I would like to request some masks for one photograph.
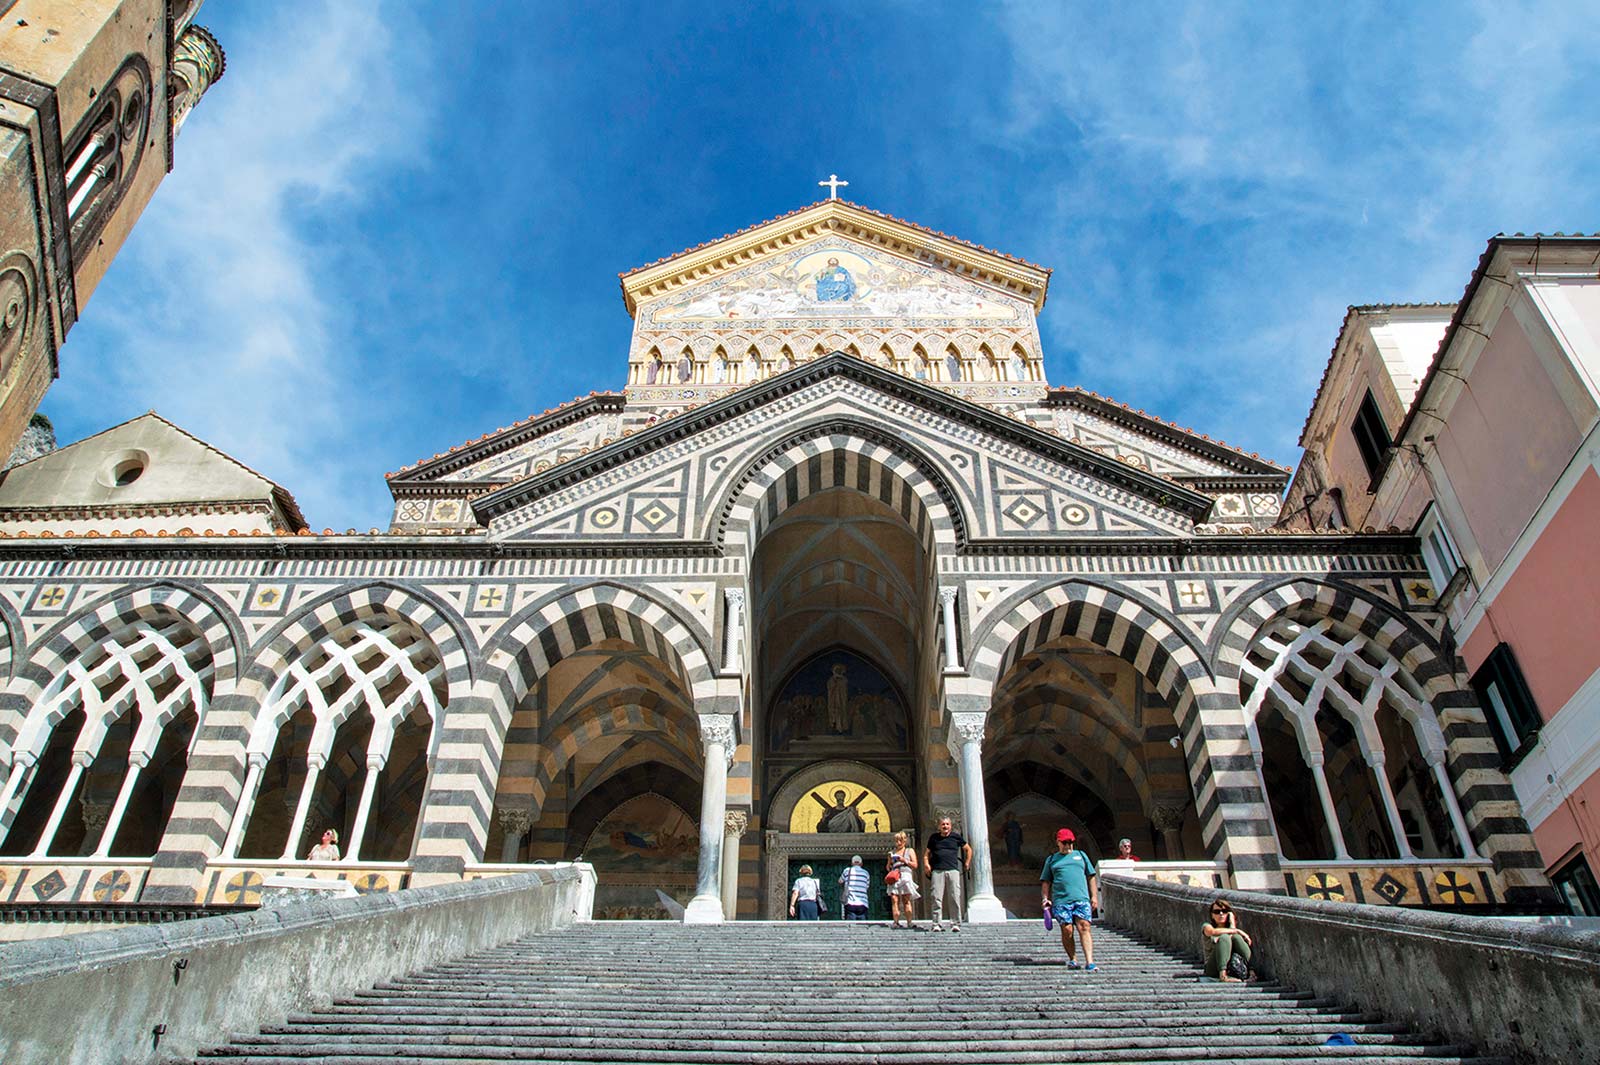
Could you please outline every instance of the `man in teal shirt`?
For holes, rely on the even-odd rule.
[[[1061,828],[1057,834],[1058,852],[1047,858],[1040,876],[1042,904],[1051,908],[1054,918],[1058,922],[1069,969],[1080,968],[1075,956],[1073,935],[1075,930],[1082,942],[1087,972],[1098,970],[1093,958],[1091,919],[1098,906],[1098,887],[1095,867],[1086,855],[1075,849],[1075,834],[1069,828]]]

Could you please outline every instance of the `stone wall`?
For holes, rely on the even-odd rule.
[[[1559,925],[1378,906],[1314,901],[1247,892],[1207,890],[1106,875],[1100,885],[1106,920],[1166,947],[1199,955],[1207,904],[1220,895],[1228,900],[1257,947],[1251,964],[1284,983],[1356,1003],[1360,1007],[1525,1063],[1593,1061],[1594,1033],[1600,1030],[1600,934]]]
[[[586,918],[593,899],[593,872],[587,865],[565,865],[506,876],[339,900],[307,899],[246,913],[157,926],[130,928],[0,947],[0,1060],[13,1064],[90,1065],[191,1059],[199,1048],[221,1042],[233,1031],[250,1031],[362,988],[530,933],[561,927]]]

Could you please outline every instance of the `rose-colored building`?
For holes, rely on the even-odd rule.
[[[1306,452],[1285,502],[1286,524],[1301,528],[1351,527],[1416,531],[1453,641],[1489,718],[1501,768],[1522,805],[1549,874],[1576,913],[1600,914],[1600,566],[1600,237],[1499,236],[1490,240],[1459,304],[1355,307],[1348,313],[1300,441]]]

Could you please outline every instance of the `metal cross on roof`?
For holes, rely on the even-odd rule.
[[[829,187],[830,193],[829,199],[838,199],[838,187],[848,186],[849,182],[838,179],[837,174],[831,174],[828,180],[818,182],[819,186]]]

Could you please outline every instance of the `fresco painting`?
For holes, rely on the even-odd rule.
[[[604,818],[591,834],[582,854],[595,868],[598,880],[594,915],[598,919],[666,919],[670,916],[657,897],[658,889],[685,905],[694,894],[698,853],[698,828],[696,822],[676,805],[659,795],[647,794],[628,799]]]
[[[1025,313],[1015,300],[941,272],[837,240],[816,243],[700,285],[647,311],[649,323],[722,323],[737,325],[752,321],[780,319],[895,319],[914,326],[921,320],[949,324],[1023,320]]]
[[[815,657],[794,672],[774,702],[769,718],[769,750],[773,753],[858,753],[864,749],[886,752],[903,752],[909,749],[908,720],[901,695],[883,673],[865,659],[837,648]]]

